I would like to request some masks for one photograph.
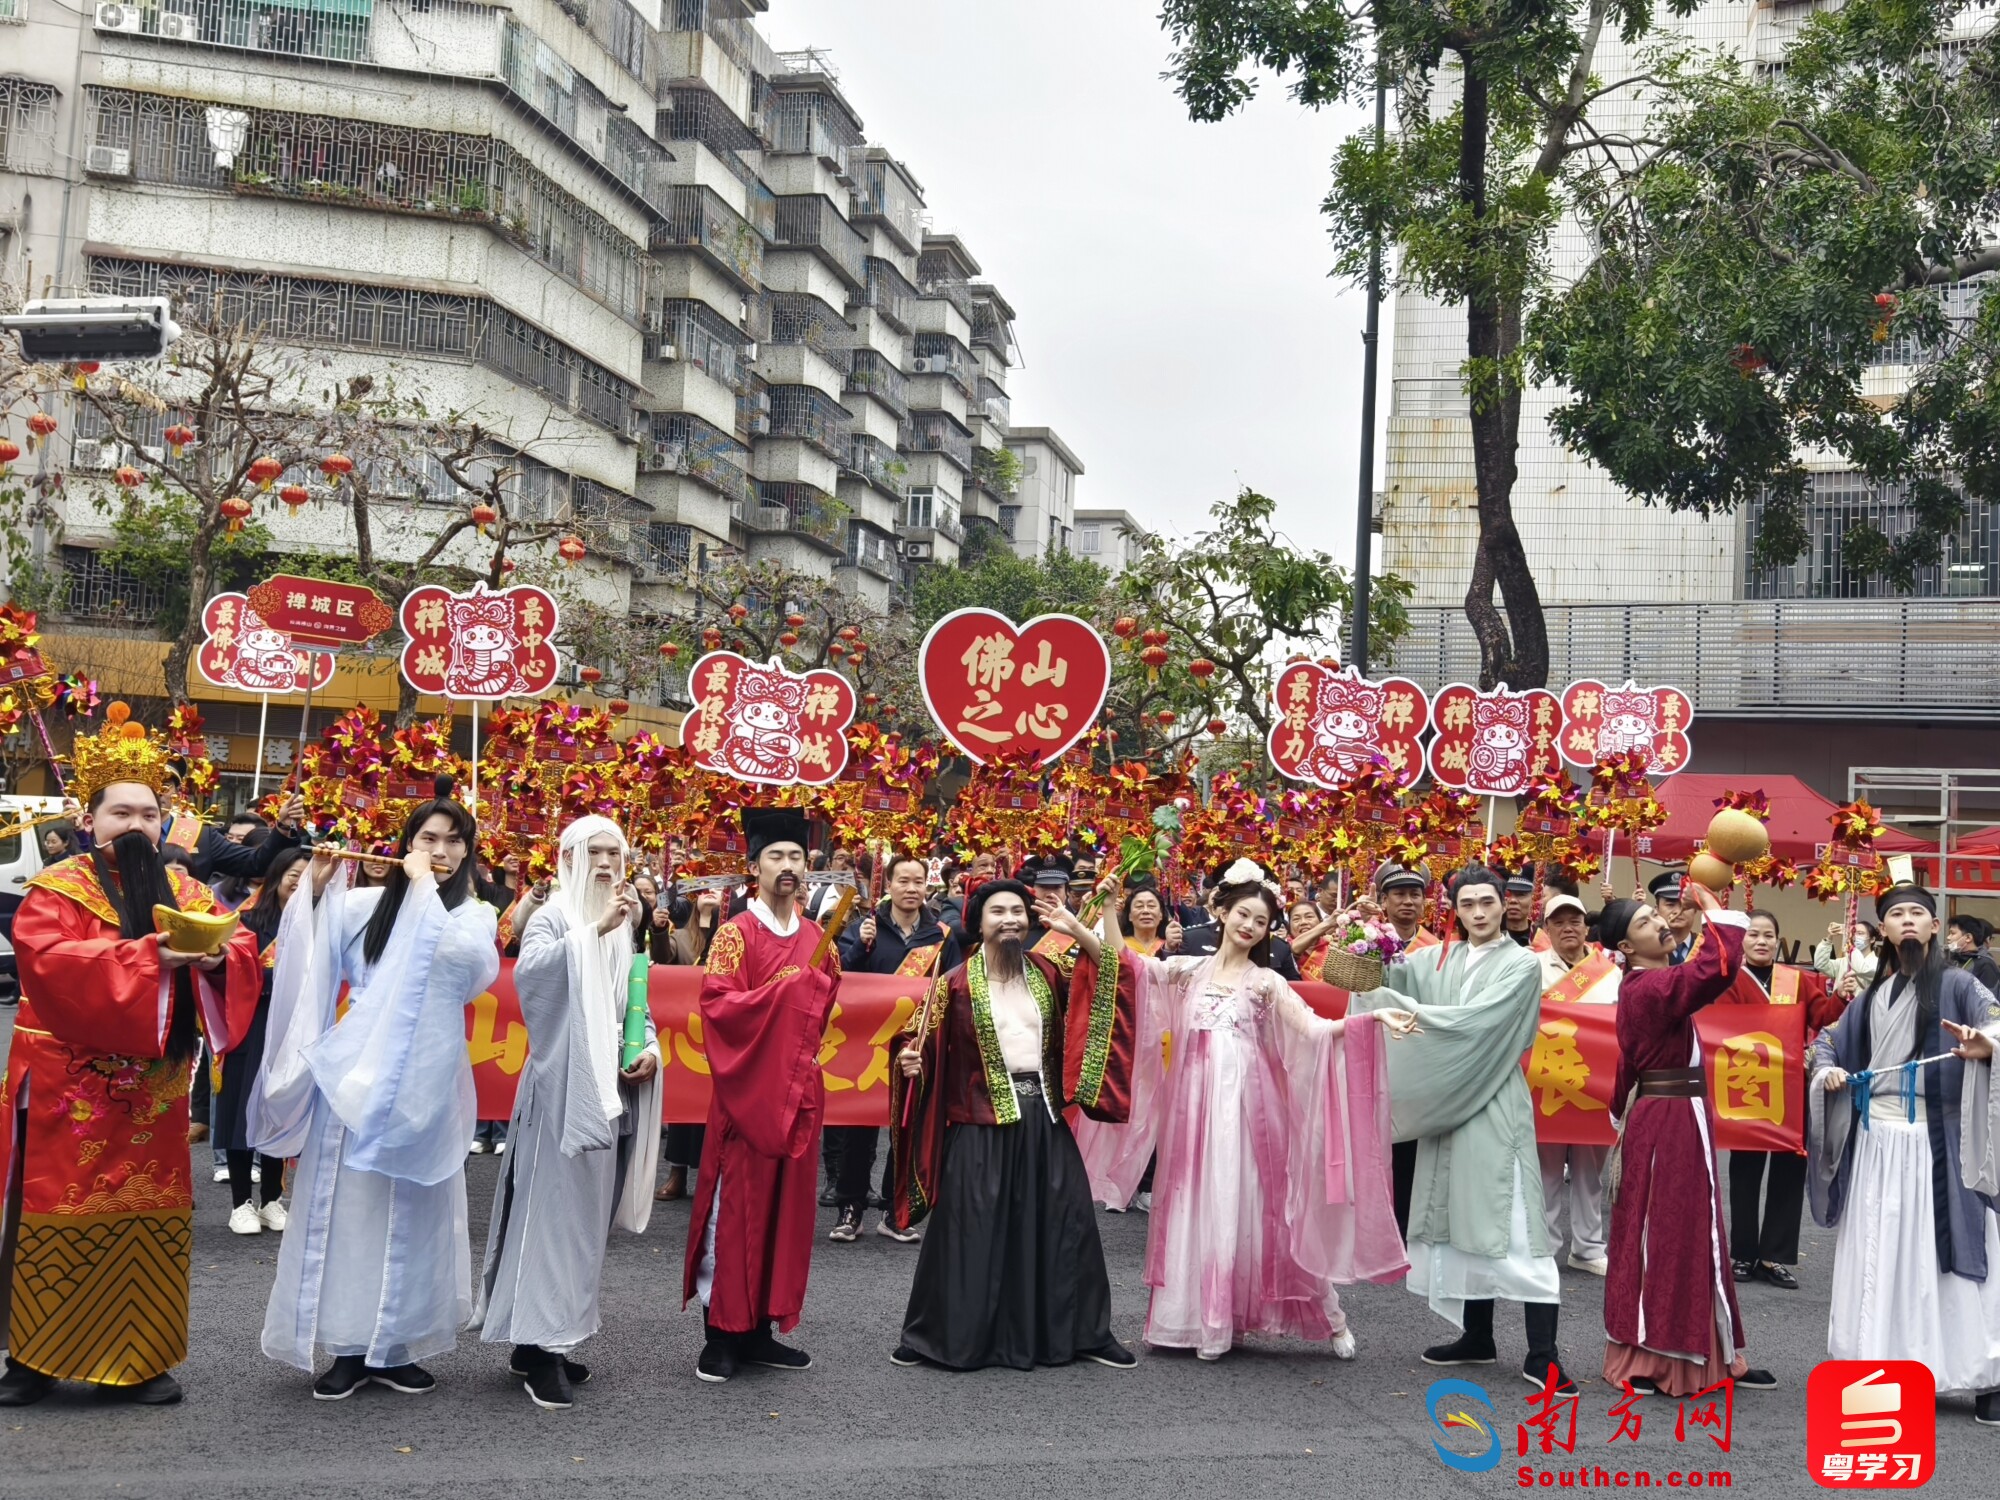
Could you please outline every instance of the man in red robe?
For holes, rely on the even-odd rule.
[[[187,1352],[192,1209],[188,1102],[198,1017],[217,1056],[239,1045],[255,1016],[263,971],[254,934],[240,927],[220,951],[207,957],[174,951],[155,929],[155,904],[197,913],[217,910],[209,889],[159,859],[165,751],[150,757],[143,731],[117,746],[122,780],[77,788],[88,804],[79,824],[96,848],[45,869],[33,879],[12,926],[23,993],[0,1097],[0,1268],[10,1295],[0,1307],[0,1344],[9,1348],[0,1406],[26,1405],[46,1397],[60,1380],[79,1380],[144,1405],[178,1402],[182,1389],[168,1372]],[[79,782],[93,765],[94,741],[78,745]],[[107,723],[106,737],[125,726],[122,717]]]
[[[1729,1165],[1731,1242],[1734,1248],[1733,1278],[1739,1282],[1760,1280],[1780,1289],[1797,1290],[1798,1282],[1789,1268],[1797,1263],[1807,1179],[1807,1158],[1803,1153],[1731,1151]],[[1742,942],[1743,963],[1723,1003],[1793,1004],[1806,1006],[1806,1042],[1841,1016],[1847,1002],[1832,993],[1819,973],[1776,963],[1781,935],[1777,918],[1767,911],[1749,912]],[[1802,1091],[1807,1083],[1803,1055],[1793,1070],[1796,1086]]]
[[[1608,1383],[1682,1398],[1732,1377],[1739,1388],[1772,1389],[1777,1383],[1768,1371],[1750,1369],[1742,1356],[1744,1336],[1730,1271],[1714,1140],[1715,1127],[1695,1027],[1696,1013],[1727,993],[1741,965],[1743,915],[1723,910],[1707,889],[1690,880],[1678,902],[1707,917],[1686,960],[1675,965],[1676,932],[1653,906],[1630,900],[1612,901],[1601,914],[1600,935],[1605,950],[1621,955],[1627,971],[1619,988],[1617,1026],[1620,1056],[1615,1098],[1623,1113],[1622,1176],[1615,1190],[1604,1306],[1607,1344],[1603,1370]]]
[[[695,1372],[705,1382],[726,1382],[746,1363],[789,1371],[810,1368],[811,1356],[774,1338],[771,1324],[788,1333],[797,1324],[805,1295],[816,1216],[816,1175],[825,1092],[818,1054],[840,971],[833,944],[801,909],[811,828],[804,816],[794,809],[745,809],[742,819],[757,889],[746,910],[722,924],[710,945],[699,1005],[713,1090],[685,1259],[683,1296],[703,1303],[706,1338]]]

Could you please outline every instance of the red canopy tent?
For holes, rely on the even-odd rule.
[[[2000,895],[2000,824],[1975,831],[1958,839],[1950,846],[1946,883],[1955,894]],[[1935,880],[1937,862],[1934,855],[1926,866],[1927,873]]]
[[[1793,776],[1749,773],[1679,773],[1657,784],[1657,795],[1670,814],[1666,824],[1638,838],[1636,851],[1621,840],[1615,852],[1619,858],[1635,852],[1642,861],[1677,862],[1691,858],[1716,810],[1717,801],[1730,791],[1763,792],[1770,805],[1769,831],[1775,856],[1802,864],[1814,863],[1831,834],[1831,820],[1838,806]],[[1891,828],[1874,844],[1880,854],[1936,855],[1935,846]]]

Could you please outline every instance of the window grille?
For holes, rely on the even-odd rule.
[[[0,78],[0,165],[11,171],[51,175],[57,171],[57,91],[51,86],[19,78]]]

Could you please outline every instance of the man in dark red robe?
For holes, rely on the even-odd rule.
[[[899,1227],[930,1218],[894,1363],[1023,1369],[1084,1359],[1123,1370],[1136,1360],[1109,1332],[1110,1291],[1086,1169],[1062,1112],[1068,1101],[1096,1120],[1129,1120],[1136,1026],[1135,978],[1115,947],[1088,933],[1052,892],[1036,910],[1044,926],[1067,937],[1077,957],[1073,977],[1040,953],[1026,951],[1030,908],[1027,888],[1011,879],[986,882],[967,900],[966,929],[981,936],[969,959],[939,981],[892,1075],[891,1124],[895,1187],[890,1213]]]
[[[1617,1025],[1620,1056],[1615,1098],[1623,1114],[1622,1167],[1613,1208],[1604,1309],[1607,1341],[1603,1372],[1610,1385],[1686,1397],[1731,1377],[1740,1388],[1770,1389],[1777,1383],[1767,1371],[1749,1369],[1731,1272],[1714,1141],[1715,1128],[1695,1027],[1696,1013],[1724,997],[1741,967],[1743,914],[1725,911],[1706,889],[1688,880],[1679,904],[1701,908],[1705,920],[1685,961],[1673,963],[1677,935],[1655,907],[1631,900],[1612,901],[1601,915],[1600,936],[1606,950],[1620,955],[1627,971],[1619,987]]]
[[[1737,1150],[1729,1153],[1730,1225],[1735,1281],[1761,1280],[1779,1289],[1796,1290],[1798,1283],[1789,1268],[1797,1263],[1807,1181],[1807,1157],[1802,1153]],[[1776,963],[1781,935],[1777,918],[1766,910],[1747,913],[1742,966],[1722,1003],[1801,1005],[1806,1008],[1806,1043],[1844,1012],[1846,1001],[1830,992],[1824,978],[1814,971]],[[1803,1055],[1792,1075],[1801,1092],[1807,1084]]]
[[[833,944],[800,909],[811,829],[803,814],[791,809],[745,809],[743,822],[757,890],[746,910],[722,924],[711,944],[699,1004],[713,1091],[684,1266],[684,1298],[702,1301],[707,1337],[695,1371],[702,1381],[726,1382],[746,1363],[784,1370],[809,1369],[811,1356],[776,1340],[771,1324],[788,1333],[797,1324],[805,1296],[816,1217],[816,1171],[825,1098],[818,1053],[840,972]]]

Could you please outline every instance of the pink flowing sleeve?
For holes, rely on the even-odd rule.
[[[1075,1114],[1071,1125],[1090,1180],[1094,1200],[1122,1213],[1134,1197],[1154,1151],[1166,1103],[1168,1039],[1178,1001],[1195,966],[1190,960],[1168,963],[1127,952],[1121,960],[1134,968],[1138,1009],[1130,1118],[1123,1124],[1111,1124]]]

